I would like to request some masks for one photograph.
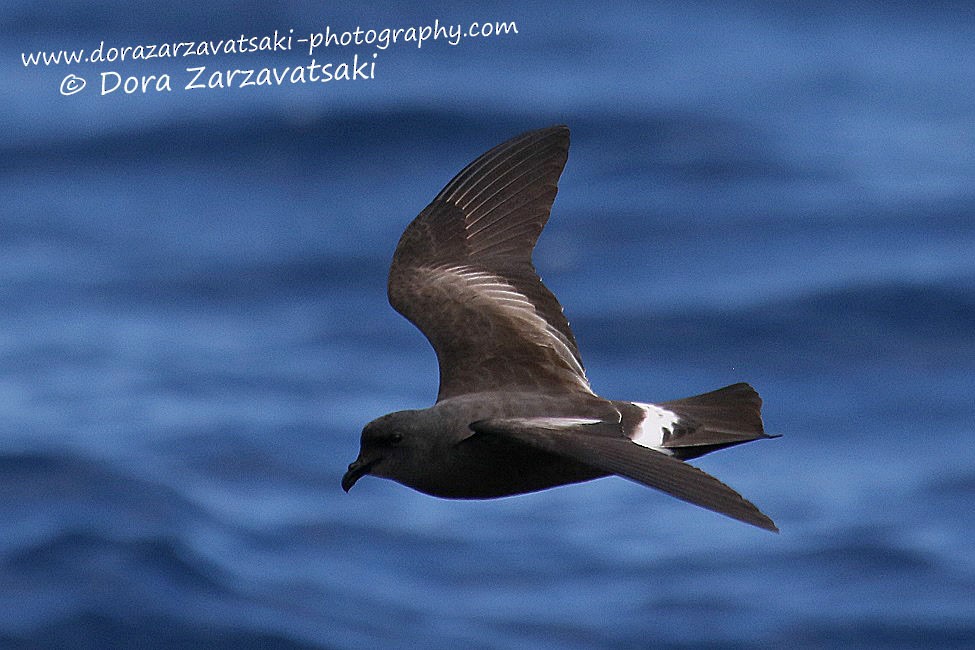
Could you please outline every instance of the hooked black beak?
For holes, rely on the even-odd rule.
[[[378,462],[378,458],[368,462],[363,461],[361,457],[348,466],[348,470],[342,478],[341,484],[344,491],[348,492],[361,477],[369,473],[369,470]]]

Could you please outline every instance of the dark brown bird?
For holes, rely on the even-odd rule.
[[[734,490],[684,461],[713,451],[768,436],[763,431],[760,396],[742,382],[701,395],[657,404],[607,400],[591,390],[572,331],[555,296],[543,285],[532,264],[531,253],[549,216],[569,148],[569,130],[562,125],[522,134],[488,151],[462,170],[407,227],[394,254],[387,287],[390,304],[423,332],[435,350],[439,361],[440,385],[436,404],[428,409],[394,412],[368,423],[362,431],[360,453],[341,481],[346,492],[365,474],[388,478],[433,496],[466,499],[503,497],[617,474],[759,528],[778,531],[772,520]]]

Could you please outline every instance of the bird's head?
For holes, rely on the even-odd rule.
[[[422,474],[424,458],[428,457],[429,436],[421,435],[423,425],[421,411],[401,411],[388,414],[374,420],[364,427],[361,434],[360,451],[356,460],[350,464],[342,479],[342,487],[347,493],[362,476],[367,474],[390,479],[409,485],[410,477]]]

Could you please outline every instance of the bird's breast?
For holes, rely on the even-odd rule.
[[[457,499],[488,499],[537,491],[562,485],[595,479],[606,475],[606,473],[575,461],[533,449],[518,443],[477,435],[458,443],[436,463],[429,466],[429,470],[411,487],[432,496]]]

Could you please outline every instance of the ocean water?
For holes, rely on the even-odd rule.
[[[975,155],[974,11],[965,3],[659,3],[571,4],[556,12],[509,3],[475,9],[436,4],[396,10],[316,3],[9,2],[0,14],[0,132],[0,647],[320,648],[973,647],[975,637]],[[465,163],[511,135],[554,123],[569,124],[574,140],[551,220],[535,253],[537,269],[565,306],[595,390],[610,397],[662,401],[748,380],[762,393],[767,430],[784,437],[724,451],[695,461],[757,503],[782,529],[771,535],[616,478],[490,502],[453,502],[426,497],[390,482],[365,478],[346,496],[338,484],[364,423],[388,411],[429,405],[436,395],[436,361],[424,338],[385,303],[387,265],[402,229]],[[20,53],[261,35],[429,25],[514,20],[519,33],[490,38],[321,49],[317,62],[373,61],[374,79],[313,84],[184,90],[189,66],[217,70],[308,65],[304,51],[25,67]],[[100,93],[105,70],[125,76],[171,75],[173,90]],[[87,78],[84,91],[64,97],[58,90],[68,73]]]

